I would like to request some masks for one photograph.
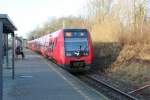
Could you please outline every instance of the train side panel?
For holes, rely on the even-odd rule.
[[[54,47],[52,51],[52,57],[57,63],[58,64],[62,64],[64,59],[64,48],[63,44],[64,46],[63,39],[63,32],[64,31],[60,30],[56,33],[58,35],[53,37],[53,41]]]

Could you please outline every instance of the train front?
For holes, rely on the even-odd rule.
[[[88,29],[64,29],[64,43],[65,59],[65,66],[71,71],[77,72],[78,71],[86,71],[90,69],[93,59],[93,50],[92,43],[91,39],[90,34],[87,30]]]

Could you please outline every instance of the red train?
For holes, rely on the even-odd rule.
[[[89,31],[86,29],[61,29],[53,33],[50,33],[46,35],[36,39],[29,41],[28,42],[28,48],[29,48],[34,51],[40,52],[43,56],[46,56],[50,58],[51,59],[55,60],[56,63],[71,71],[86,71],[90,69],[93,59],[94,52],[93,49],[91,38]]]

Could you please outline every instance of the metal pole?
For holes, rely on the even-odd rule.
[[[3,74],[2,69],[3,69],[2,65],[3,61],[2,63],[3,58],[2,60],[3,53],[2,55],[3,51],[2,53],[3,48],[2,44],[3,44],[2,38],[3,30],[3,22],[0,21],[0,100],[2,100],[3,92]]]
[[[6,34],[6,60],[7,68],[9,68],[9,64],[8,57],[8,34]]]
[[[14,69],[15,61],[14,63],[15,55],[15,45],[14,47],[15,43],[15,36],[13,31],[12,36],[12,79],[16,78],[15,77],[15,67]]]

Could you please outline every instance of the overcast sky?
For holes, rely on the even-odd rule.
[[[56,17],[58,18],[64,16],[71,16],[69,15],[78,16],[80,12],[80,11],[84,6],[87,0],[0,0],[0,14],[8,14],[10,18],[14,23],[18,30],[16,33],[20,36],[22,36],[26,37],[26,33],[30,32],[30,31],[39,26],[40,26],[45,22],[51,19],[52,18]]]

